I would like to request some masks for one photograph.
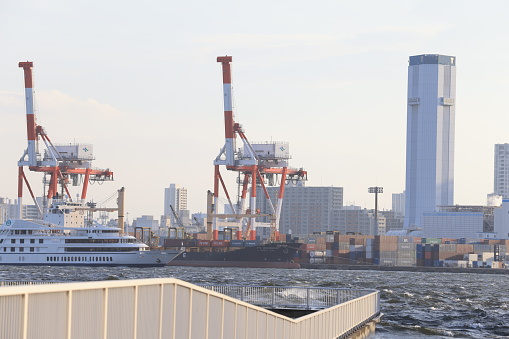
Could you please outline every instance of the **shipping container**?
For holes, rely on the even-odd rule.
[[[225,247],[229,245],[229,240],[212,240],[210,243],[212,247]]]
[[[233,247],[244,247],[244,240],[231,240],[230,242],[230,246]]]
[[[209,247],[211,244],[212,243],[208,240],[198,240],[198,246],[201,247]]]
[[[259,245],[259,241],[255,240],[245,240],[244,242],[244,246],[247,247],[251,247]]]
[[[398,243],[413,243],[413,241],[414,237],[404,236],[398,236]]]
[[[392,258],[380,258],[380,262],[379,260],[381,266],[396,266],[397,260],[398,259]]]
[[[416,252],[414,251],[397,251],[396,253],[397,258],[402,258],[409,259],[407,258],[415,259],[416,257]]]
[[[415,251],[416,245],[413,243],[398,243],[397,246],[397,250],[400,251],[404,250],[407,251]]]
[[[441,244],[441,239],[437,238],[422,238],[421,241],[424,244]]]
[[[396,261],[396,266],[416,266],[416,260],[411,258],[398,258]]]

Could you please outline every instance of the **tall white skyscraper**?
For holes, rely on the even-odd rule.
[[[406,158],[405,227],[421,226],[421,219],[424,212],[434,212],[439,205],[453,205],[454,177],[455,104],[456,80],[456,57],[433,54],[410,56],[408,72],[407,139]]]
[[[494,165],[494,193],[501,196],[505,198],[509,198],[509,144],[495,144]]]
[[[170,206],[172,206],[177,214],[181,219],[184,224],[188,224],[189,214],[187,203],[187,189],[183,188],[178,188],[178,185],[171,183],[169,188],[165,188],[164,209],[164,217],[170,220],[170,226],[175,226],[176,222],[172,211]]]

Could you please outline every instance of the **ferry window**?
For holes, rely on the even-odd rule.
[[[43,239],[39,239],[39,243],[42,244],[43,243]]]
[[[34,247],[30,247],[30,252],[34,252]]]
[[[4,252],[7,252],[7,248],[5,246],[4,248]]]
[[[20,247],[19,250],[19,252],[24,252],[24,248],[22,247]]]
[[[24,239],[20,239],[20,243],[23,244],[24,243]]]
[[[110,261],[113,261],[112,258],[113,257],[110,257]]]
[[[15,252],[15,248],[13,247],[11,247],[11,252]]]
[[[15,243],[16,242],[15,239],[11,239],[11,243]]]
[[[30,239],[30,243],[35,243],[35,239]]]
[[[32,230],[29,230],[28,233],[30,236],[32,234]]]

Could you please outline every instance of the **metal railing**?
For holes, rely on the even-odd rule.
[[[258,306],[266,308],[319,310],[337,305],[376,292],[376,290],[360,289],[300,287],[268,286],[252,286],[230,285],[205,285],[201,284],[200,286],[242,301]]]
[[[226,338],[249,339],[329,339],[348,338],[351,334],[371,321],[380,314],[379,291],[355,290],[350,293],[343,289],[284,287],[222,286],[224,292],[239,293],[237,299],[212,290],[213,286],[202,287],[171,278],[155,278],[153,279],[98,281],[94,282],[54,283],[47,281],[23,282],[34,286],[25,286],[19,282],[9,281],[10,287],[0,288],[0,323],[0,338],[39,339],[43,338],[60,339],[222,339]],[[248,300],[261,305],[316,307],[324,308],[297,318],[291,318],[252,304]],[[338,297],[350,300],[328,307],[338,301]],[[245,301],[241,301],[242,293]],[[286,302],[282,298],[289,298]]]

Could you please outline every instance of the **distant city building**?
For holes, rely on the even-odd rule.
[[[343,187],[296,186],[286,187],[282,206],[281,215],[279,226],[279,231],[286,234],[291,233],[295,235],[307,235],[316,232],[320,232],[329,231],[334,229],[334,213],[342,208],[343,202]],[[257,193],[257,207],[263,213],[270,213],[270,207],[268,202],[260,188]],[[267,187],[268,191],[275,208],[277,202],[279,187]],[[258,218],[263,222],[269,222],[268,218]]]
[[[394,211],[379,211],[378,213],[382,215],[385,219],[385,231],[395,230],[399,230],[403,228],[404,220],[402,216],[398,213]],[[378,234],[381,235],[383,234]]]
[[[509,144],[495,144],[494,163],[494,188],[493,190],[494,194],[509,198]]]
[[[503,198],[501,207],[494,210],[494,232],[496,233],[496,237],[500,239],[509,239],[509,198]]]
[[[439,206],[437,212],[427,212],[423,214],[422,231],[422,236],[434,238],[478,238],[480,233],[489,233],[494,231],[494,211],[499,207],[490,206],[452,205],[454,206]]]
[[[392,209],[397,217],[404,217],[405,213],[405,192],[401,193],[393,193],[392,196]]]
[[[164,223],[164,226],[171,227],[177,227],[179,226],[174,216],[170,206],[172,206],[184,225],[190,225],[189,217],[190,213],[188,209],[187,198],[187,188],[179,188],[176,184],[172,183],[169,188],[165,188],[164,205],[164,214],[161,219]]]
[[[136,218],[133,222],[133,226],[138,227],[149,227],[150,229],[154,231],[158,230],[159,226],[158,220],[154,220],[154,217],[150,215],[143,215],[140,217]]]
[[[17,201],[6,198],[0,198],[0,224],[3,224],[6,220],[11,219],[18,219],[18,212]],[[39,211],[36,205],[22,205],[22,219],[40,219]],[[40,198],[37,199],[40,200]]]
[[[332,231],[338,231],[343,234],[352,234],[375,235],[375,231],[374,210],[368,210],[359,206],[345,206],[340,210],[334,211],[334,223]],[[380,212],[378,215],[378,223],[380,235],[385,234],[385,218]]]
[[[453,205],[454,179],[454,156],[456,77],[456,57],[434,54],[410,56],[408,71],[407,125],[405,210],[405,227],[423,227],[422,218],[424,213],[436,211],[436,206],[443,205]]]

